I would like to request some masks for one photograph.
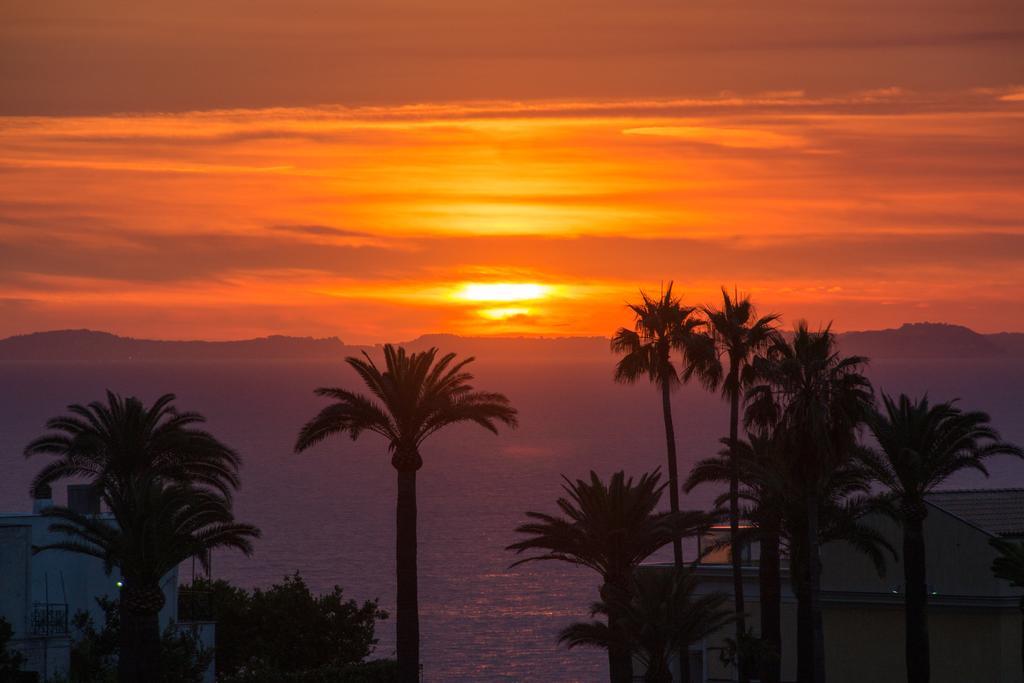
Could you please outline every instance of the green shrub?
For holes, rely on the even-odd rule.
[[[331,678],[310,680],[386,680],[355,678],[362,669],[352,668],[371,655],[376,644],[375,631],[376,620],[387,619],[387,613],[379,609],[376,601],[366,601],[360,606],[356,601],[344,598],[342,589],[337,586],[329,593],[315,597],[298,572],[267,589],[256,589],[251,592],[236,587],[223,580],[199,580],[187,588],[201,594],[208,594],[213,618],[216,622],[216,667],[218,679],[244,672],[330,672]]]
[[[73,628],[69,678],[74,683],[114,683],[117,679],[117,658],[120,636],[120,617],[117,602],[106,597],[98,597],[97,602],[104,614],[104,624],[98,630],[89,612],[79,611],[72,619]],[[204,673],[210,665],[214,654],[212,650],[205,649],[194,634],[187,630],[179,630],[169,624],[161,636],[161,653],[162,683],[201,683]]]
[[[396,660],[374,660],[369,662],[339,666],[327,666],[314,669],[287,672],[271,669],[244,671],[218,680],[224,683],[394,683],[398,681],[397,664]]]
[[[8,645],[13,636],[13,626],[0,616],[0,679],[5,680],[9,677],[14,678],[13,674],[20,671],[25,659],[23,655],[19,652],[8,649]]]

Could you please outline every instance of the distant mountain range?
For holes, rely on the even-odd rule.
[[[872,331],[847,332],[840,335],[840,345],[845,353],[862,355],[874,358],[977,358],[1007,356],[1024,357],[1024,333],[980,334],[966,327],[939,323],[907,323],[896,329]]]
[[[235,341],[169,341],[136,339],[90,330],[62,330],[19,335],[0,340],[0,361],[136,361],[333,359],[374,347],[347,345],[337,337],[322,338],[277,336]],[[839,335],[842,352],[877,358],[979,358],[1024,357],[1024,333],[979,334],[963,326],[935,323],[908,323],[896,329],[848,332]],[[601,337],[572,337],[550,338],[515,337],[497,338],[431,334],[403,343],[413,351],[436,346],[447,351],[513,361],[517,359],[578,360],[609,356],[608,339]]]
[[[170,341],[137,339],[117,336],[109,333],[89,330],[60,330],[13,336],[0,341],[0,360],[35,361],[61,360],[73,361],[218,360],[239,359],[293,359],[298,358],[321,359],[341,357],[348,349],[340,339],[278,336],[236,341]]]

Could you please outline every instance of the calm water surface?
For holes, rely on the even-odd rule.
[[[615,386],[608,363],[501,363],[477,361],[478,385],[506,393],[521,411],[521,428],[495,437],[478,429],[456,427],[427,443],[418,487],[422,650],[427,681],[595,681],[606,677],[604,656],[592,650],[567,651],[556,646],[555,635],[566,624],[588,617],[588,606],[596,597],[597,578],[586,570],[546,562],[509,569],[514,556],[504,550],[527,509],[552,511],[562,475],[583,477],[591,468],[604,475],[621,468],[636,474],[664,463],[664,445],[658,397],[650,386]],[[0,364],[0,460],[0,510],[29,510],[28,483],[43,461],[25,461],[20,451],[65,404],[99,399],[106,388],[151,400],[164,391],[178,394],[178,407],[205,413],[211,430],[244,456],[243,485],[237,500],[238,518],[258,524],[264,532],[252,559],[224,552],[214,557],[214,574],[246,586],[266,585],[298,569],[317,591],[340,585],[355,599],[377,598],[392,611],[395,477],[381,441],[371,434],[355,444],[343,436],[300,456],[290,451],[298,428],[324,404],[310,392],[319,384],[352,386],[350,372],[340,363],[123,363]],[[886,391],[929,392],[936,400],[960,396],[965,407],[987,409],[1004,436],[1024,443],[1024,362],[1018,361],[875,361],[871,378]],[[676,394],[674,405],[683,471],[697,458],[712,454],[726,429],[727,409],[716,397],[689,386]],[[999,460],[987,482],[975,475],[958,479],[954,485],[1024,486],[1024,464]],[[393,620],[380,626],[378,656],[393,655]],[[694,508],[706,505],[715,494],[710,489],[683,501]]]

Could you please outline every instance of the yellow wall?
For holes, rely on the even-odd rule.
[[[1017,609],[970,610],[966,609],[932,609],[928,612],[933,683],[1019,683],[1023,680],[1020,656],[1021,619]],[[901,607],[838,605],[826,605],[824,614],[826,635],[826,662],[829,683],[862,683],[866,681],[881,683],[901,683],[906,680],[905,668],[903,611]]]

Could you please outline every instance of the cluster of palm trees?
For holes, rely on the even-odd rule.
[[[618,330],[610,344],[621,356],[614,377],[621,382],[649,379],[660,391],[667,446],[670,513],[657,513],[645,520],[624,515],[624,502],[645,494],[653,512],[662,489],[650,486],[657,473],[643,476],[636,485],[620,471],[607,487],[592,473],[590,482],[566,483],[567,498],[560,499],[561,517],[528,512],[531,521],[516,529],[527,537],[509,548],[518,551],[544,551],[525,560],[557,559],[595,568],[602,574],[601,600],[592,611],[606,617],[605,623],[576,624],[561,634],[568,645],[596,645],[608,649],[612,681],[630,681],[633,656],[646,662],[648,680],[666,680],[670,657],[678,656],[686,680],[685,646],[707,633],[732,622],[738,679],[778,683],[781,673],[781,557],[788,555],[792,588],[797,600],[797,673],[800,683],[825,682],[820,545],[842,540],[865,554],[882,574],[889,558],[902,557],[905,576],[907,678],[913,683],[928,682],[927,584],[924,549],[925,496],[957,471],[973,468],[986,473],[984,461],[995,455],[1024,455],[1020,448],[1001,440],[985,413],[961,411],[954,402],[931,404],[927,398],[876,396],[864,372],[868,359],[841,354],[831,328],[813,331],[802,321],[790,335],[777,330],[778,315],[758,316],[749,298],[723,290],[721,307],[689,307],[673,294],[671,282],[657,298],[641,291],[642,303],[631,306],[635,326]],[[670,396],[672,389],[693,379],[729,401],[729,431],[720,454],[697,462],[683,483],[679,480]],[[692,595],[692,570],[683,564],[681,540],[724,518],[728,522],[733,584],[732,615],[724,619],[722,596],[705,595],[701,604]],[[672,543],[676,571],[664,574],[663,584],[634,580],[640,563],[656,549]],[[680,513],[678,494],[709,482],[724,486],[714,511]],[[1024,547],[1007,542],[997,547],[1003,554],[994,570],[1005,578],[1024,584]],[[743,571],[758,573],[760,610],[759,637],[747,625]],[[888,514],[901,524],[903,540],[901,554],[867,518],[871,512]],[[680,514],[690,521],[655,536],[641,536],[643,528]],[[663,627],[666,613],[653,610],[640,620],[643,610],[660,603],[662,610],[681,607],[692,611],[674,616],[675,630]],[[648,538],[630,554],[615,560],[615,574],[605,568],[622,550],[622,538]],[[757,567],[742,567],[743,548],[756,540],[761,550]],[[669,594],[683,597],[681,603],[666,599]],[[741,416],[746,438],[740,439]]]
[[[798,606],[798,681],[822,683],[825,679],[819,546],[840,539],[866,553],[882,571],[895,550],[863,517],[870,511],[890,512],[902,525],[906,592],[908,681],[928,681],[927,595],[924,556],[925,495],[964,467],[985,471],[984,460],[998,454],[1024,455],[1020,449],[1001,440],[984,413],[961,411],[955,404],[883,395],[880,407],[863,370],[867,359],[841,355],[831,329],[812,331],[802,322],[790,336],[777,331],[778,315],[758,316],[749,298],[723,292],[722,307],[685,307],[670,285],[660,294],[631,307],[636,323],[615,333],[611,349],[621,354],[614,377],[623,383],[648,378],[660,390],[667,446],[667,482],[657,470],[635,479],[617,471],[607,483],[591,471],[589,479],[565,480],[559,516],[531,511],[510,551],[536,553],[517,561],[558,560],[589,567],[601,576],[600,598],[592,612],[605,620],[571,625],[559,637],[567,646],[596,645],[607,649],[612,682],[632,680],[634,659],[644,662],[647,681],[669,681],[672,657],[678,657],[685,680],[687,645],[733,624],[739,679],[778,683],[781,657],[781,558],[786,553]],[[159,680],[158,614],[165,600],[159,579],[190,556],[206,562],[212,548],[233,547],[248,554],[259,530],[232,517],[232,492],[238,488],[239,455],[199,427],[203,416],[174,409],[170,394],[150,405],[108,392],[106,402],[68,406],[69,414],[49,420],[46,434],[26,447],[26,455],[56,455],[32,483],[34,489],[65,478],[87,478],[97,489],[113,520],[56,506],[46,511],[66,540],[46,546],[95,556],[122,574],[120,681]],[[473,423],[492,432],[517,425],[517,411],[503,394],[475,390],[466,360],[432,349],[414,354],[386,344],[382,368],[367,355],[345,359],[366,387],[366,394],[342,388],[319,388],[316,393],[332,401],[301,429],[294,449],[299,453],[335,435],[377,434],[385,439],[397,479],[396,551],[398,672],[401,683],[420,679],[417,555],[416,474],[423,464],[421,446],[429,436],[456,423]],[[718,456],[699,461],[684,482],[679,478],[671,403],[672,389],[694,379],[729,402],[728,435]],[[728,519],[734,595],[698,593],[692,566],[684,564],[682,540],[703,533],[723,518]],[[759,542],[760,636],[747,623],[741,547]],[[680,510],[679,495],[707,482],[725,486],[713,512]],[[1024,547],[1007,543],[995,572],[1024,586]],[[675,572],[650,571],[639,567],[655,551],[672,544]],[[669,493],[669,511],[658,511],[665,488]]]
[[[174,395],[164,395],[147,408],[139,399],[107,392],[107,401],[68,406],[68,414],[47,421],[48,432],[28,445],[24,454],[57,456],[32,481],[32,491],[65,478],[87,479],[96,489],[110,516],[86,514],[64,507],[51,507],[43,513],[55,519],[50,528],[64,540],[37,548],[36,552],[58,549],[101,558],[109,574],[116,567],[122,576],[119,606],[122,622],[118,679],[123,683],[150,683],[161,679],[159,613],[166,601],[160,579],[186,559],[197,558],[207,570],[211,549],[230,547],[249,555],[259,532],[254,526],[234,521],[231,494],[239,487],[239,454],[196,426],[205,420],[195,412],[179,412],[173,407]],[[346,359],[369,390],[369,395],[338,388],[320,388],[315,393],[334,400],[302,428],[294,450],[300,452],[339,432],[355,439],[367,431],[384,437],[398,478],[396,553],[397,577],[397,653],[400,682],[411,683],[420,680],[417,563],[416,473],[423,464],[419,446],[432,434],[452,424],[469,421],[496,433],[498,424],[516,426],[516,412],[504,395],[474,390],[467,367],[473,358],[456,361],[454,353],[438,357],[437,348],[414,354],[386,344],[382,369],[368,356]]]

